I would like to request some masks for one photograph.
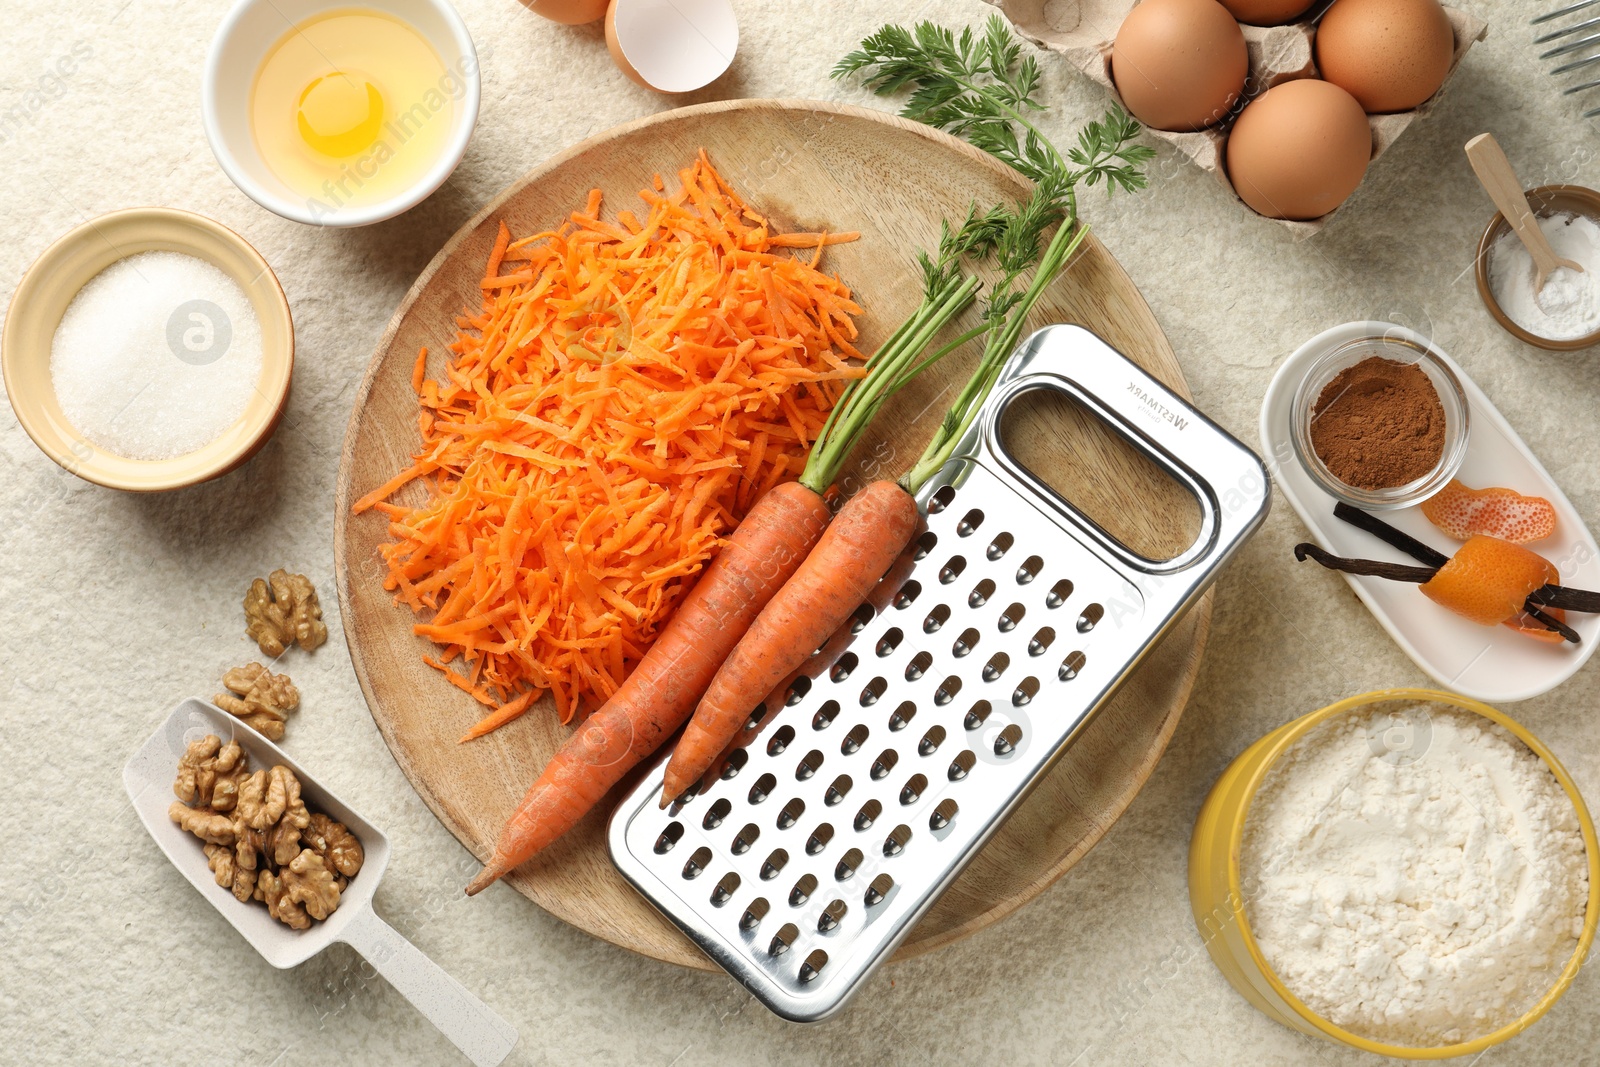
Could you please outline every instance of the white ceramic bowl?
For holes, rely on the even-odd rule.
[[[213,153],[232,181],[258,204],[286,218],[306,224],[345,227],[367,225],[398,215],[425,199],[445,181],[462,159],[476,122],[481,92],[477,54],[465,24],[447,0],[366,0],[362,5],[410,23],[432,46],[448,71],[461,81],[462,92],[453,111],[453,126],[444,152],[412,187],[376,204],[320,210],[276,176],[259,153],[250,123],[250,92],[256,76],[269,51],[291,27],[321,13],[349,8],[351,4],[337,0],[239,0],[224,18],[209,48],[202,89],[203,122]]]

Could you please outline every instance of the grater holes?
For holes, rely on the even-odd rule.
[[[933,633],[940,629],[950,617],[950,609],[947,605],[941,604],[932,609],[924,620],[922,627],[925,633]]]
[[[853,785],[852,779],[847,775],[840,775],[828,788],[825,795],[825,805],[830,806],[836,806],[841,803],[850,791]]]
[[[747,824],[735,835],[730,844],[730,851],[735,855],[744,855],[759,837],[760,833],[759,827],[753,822]]]
[[[668,809],[669,816],[676,817],[690,802],[698,792],[702,783],[697,780],[681,793],[671,804]]]
[[[913,657],[905,669],[904,676],[907,681],[915,681],[921,679],[932,664],[932,654],[924,650]]]
[[[830,823],[824,822],[819,824],[808,839],[805,849],[809,855],[817,855],[823,851],[834,835],[834,829]]]
[[[812,685],[812,681],[809,677],[801,676],[791,683],[785,699],[785,706],[791,707],[800,703],[809,691]]]
[[[785,724],[777,730],[769,741],[767,747],[767,752],[769,756],[781,755],[793,740],[796,733],[791,725]]]
[[[1029,643],[1028,652],[1030,656],[1038,656],[1044,654],[1055,640],[1056,635],[1053,628],[1046,626],[1037,631]]]
[[[891,732],[897,732],[904,729],[916,715],[916,705],[910,699],[901,703],[890,716],[888,727]]]
[[[799,934],[798,928],[792,923],[786,923],[778,932],[769,944],[768,953],[773,956],[779,956],[786,953]]]
[[[932,515],[943,511],[955,498],[955,488],[947,484],[939,489],[930,499],[926,509],[928,514]]]
[[[986,721],[992,710],[992,706],[988,700],[978,700],[969,710],[964,720],[964,728],[969,731],[977,729]]]
[[[849,631],[852,635],[860,633],[874,618],[876,611],[870,603],[864,602],[857,607],[849,621]]]
[[[959,676],[952,675],[946,678],[935,693],[934,700],[936,705],[941,706],[949,704],[961,690],[962,682]]]
[[[893,879],[886,873],[880,873],[873,879],[864,895],[864,902],[867,907],[873,907],[883,902],[894,885]]]
[[[997,621],[997,628],[1004,633],[1013,631],[1027,613],[1025,607],[1019,603],[1013,603],[1005,610]]]
[[[864,856],[860,849],[854,847],[848,850],[836,865],[834,873],[836,881],[845,881],[854,876],[864,860]]]
[[[841,707],[838,701],[830,699],[820,707],[813,717],[812,724],[813,729],[819,731],[823,730],[830,726],[840,712]]]
[[[675,820],[668,825],[658,837],[653,847],[653,851],[659,856],[670,851],[683,836],[684,830],[682,823]]]
[[[770,910],[770,903],[763,897],[756,897],[749,905],[741,917],[739,925],[741,930],[747,931],[753,931]]]
[[[776,787],[776,777],[770,772],[762,775],[752,786],[748,795],[749,804],[756,805],[763,803],[771,794]]]
[[[880,780],[886,777],[892,770],[898,761],[898,754],[896,750],[889,748],[881,752],[870,769],[870,777],[874,780]]]
[[[748,753],[744,748],[734,750],[730,755],[721,771],[721,779],[729,780],[737,776],[748,761],[749,757]]]
[[[1080,633],[1085,633],[1093,629],[1101,620],[1104,614],[1104,608],[1098,603],[1091,603],[1084,610],[1077,620],[1076,627]]]
[[[859,723],[850,730],[841,743],[841,754],[846,755],[851,755],[858,751],[869,735],[869,729],[865,724]]]
[[[880,639],[875,648],[875,652],[880,658],[888,656],[894,652],[903,639],[903,632],[897,627],[892,627]]]
[[[716,907],[720,907],[726,904],[737,890],[741,882],[740,876],[735,872],[730,871],[721,879],[713,889],[710,898],[712,905]]]
[[[1080,651],[1072,651],[1063,661],[1058,671],[1058,678],[1063,681],[1070,681],[1078,675],[1086,664],[1086,656]]]
[[[834,683],[841,683],[848,679],[859,663],[858,657],[853,652],[845,652],[836,662],[830,671],[829,676]]]
[[[761,725],[764,717],[767,713],[767,703],[761,702],[752,710],[743,727],[743,733],[755,733]]]
[[[986,558],[991,561],[997,561],[1014,545],[1014,536],[1009,532],[1002,532],[993,539],[986,550]]]
[[[803,814],[806,807],[805,802],[800,798],[794,797],[781,810],[776,819],[777,829],[784,830],[792,828]]]
[[[883,852],[886,857],[896,856],[903,852],[912,837],[912,832],[908,825],[900,824],[886,838],[883,845]]]
[[[947,772],[948,778],[952,781],[959,781],[966,778],[976,764],[976,755],[969,749],[961,752],[954,758]]]
[[[976,647],[980,640],[980,635],[977,629],[969,627],[953,643],[951,653],[956,658],[962,658],[969,654]]]
[[[869,707],[877,703],[887,690],[888,684],[885,678],[879,676],[872,679],[862,690],[858,699],[861,707]]]
[[[1010,756],[1021,742],[1023,735],[1022,727],[1017,723],[1011,723],[1002,730],[995,740],[993,746],[995,755],[1002,758]]]
[[[914,602],[921,591],[921,584],[914,579],[906,582],[897,594],[893,605],[898,609],[904,609],[908,607]]]
[[[1037,555],[1030,555],[1019,568],[1015,576],[1016,584],[1025,585],[1031,583],[1038,575],[1043,567],[1043,559]]]
[[[969,595],[968,600],[969,607],[974,608],[982,607],[994,593],[996,588],[995,584],[991,579],[985,578],[978,583]]]
[[[707,830],[717,829],[723,822],[731,810],[731,801],[725,797],[719,799],[707,810],[702,822],[703,828]]]
[[[1061,579],[1054,584],[1046,596],[1046,606],[1051,609],[1059,608],[1072,594],[1074,587],[1073,583],[1067,579]]]
[[[966,559],[959,554],[951,557],[940,571],[938,576],[940,584],[947,585],[952,583],[963,573],[967,566]]]
[[[957,525],[956,530],[957,536],[966,537],[974,533],[986,518],[982,510],[974,508],[968,512]]]
[[[899,795],[899,802],[904,806],[914,805],[926,790],[928,785],[928,780],[925,775],[919,773],[912,776],[903,787]]]
[[[1002,651],[994,654],[985,665],[982,670],[982,677],[985,682],[992,682],[998,679],[1009,666],[1009,655]]]
[[[1021,707],[1029,703],[1037,694],[1040,684],[1037,678],[1030,676],[1023,679],[1012,694],[1011,701],[1014,706]]]
[[[687,880],[695,879],[702,873],[713,856],[710,847],[700,846],[686,862],[682,871],[683,878]]]
[[[777,877],[788,863],[789,856],[786,850],[781,847],[773,850],[765,860],[760,870],[760,879],[769,881]]]
[[[923,560],[929,555],[937,544],[938,538],[934,532],[930,530],[922,533],[913,543],[912,558],[914,562]]]
[[[853,824],[856,831],[861,832],[870,828],[882,812],[882,803],[876,799],[869,799],[856,814]]]
[[[795,778],[802,781],[810,779],[823,763],[823,756],[821,752],[814,749],[803,758],[796,767]]]
[[[837,930],[848,909],[844,901],[836,898],[827,905],[819,916],[817,924],[818,933],[828,934]],[[824,953],[824,963],[826,958]],[[820,964],[817,969],[820,970]]]
[[[806,958],[799,970],[798,974],[799,982],[808,983],[815,980],[821,973],[828,961],[827,953],[820,948],[812,951]]]
[[[952,799],[947,797],[941,801],[930,815],[929,820],[930,830],[936,833],[948,828],[959,810],[957,803]]]
[[[946,732],[943,726],[935,725],[928,730],[919,743],[918,748],[919,755],[926,757],[935,753],[946,737]]]
[[[790,906],[795,908],[802,907],[816,890],[818,884],[818,880],[815,875],[808,873],[801,876],[792,888],[788,898]]]

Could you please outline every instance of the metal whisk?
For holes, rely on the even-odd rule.
[[[1583,0],[1532,19],[1530,24],[1537,28],[1534,44],[1552,44],[1550,48],[1540,53],[1540,60],[1557,60],[1558,64],[1548,72],[1557,78],[1580,71],[1597,76],[1563,89],[1563,95],[1573,95],[1600,88],[1600,23],[1600,0]],[[1583,112],[1583,118],[1600,117],[1600,107]]]

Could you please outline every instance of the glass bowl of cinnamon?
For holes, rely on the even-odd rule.
[[[1466,454],[1470,410],[1458,378],[1449,365],[1428,347],[1407,338],[1380,335],[1347,341],[1312,361],[1294,396],[1291,421],[1293,449],[1299,462],[1317,483],[1335,499],[1365,510],[1392,510],[1418,503],[1442,489],[1456,474]]]

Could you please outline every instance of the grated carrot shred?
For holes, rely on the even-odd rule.
[[[768,488],[796,475],[846,381],[859,377],[853,317],[861,312],[844,282],[817,269],[823,248],[857,238],[855,233],[770,234],[771,223],[744,203],[701,152],[670,194],[659,174],[639,195],[649,210],[604,220],[599,189],[559,229],[517,239],[500,223],[481,284],[482,309],[460,314],[448,364],[437,379],[425,379],[426,350],[412,368],[421,443],[410,465],[357,501],[353,511],[379,510],[388,523],[383,586],[421,617],[413,628],[441,650],[423,661],[491,710],[462,740],[481,736],[522,715],[541,691],[549,690],[563,722],[607,699],[620,685],[728,532]],[[414,482],[426,488],[389,500]]]

